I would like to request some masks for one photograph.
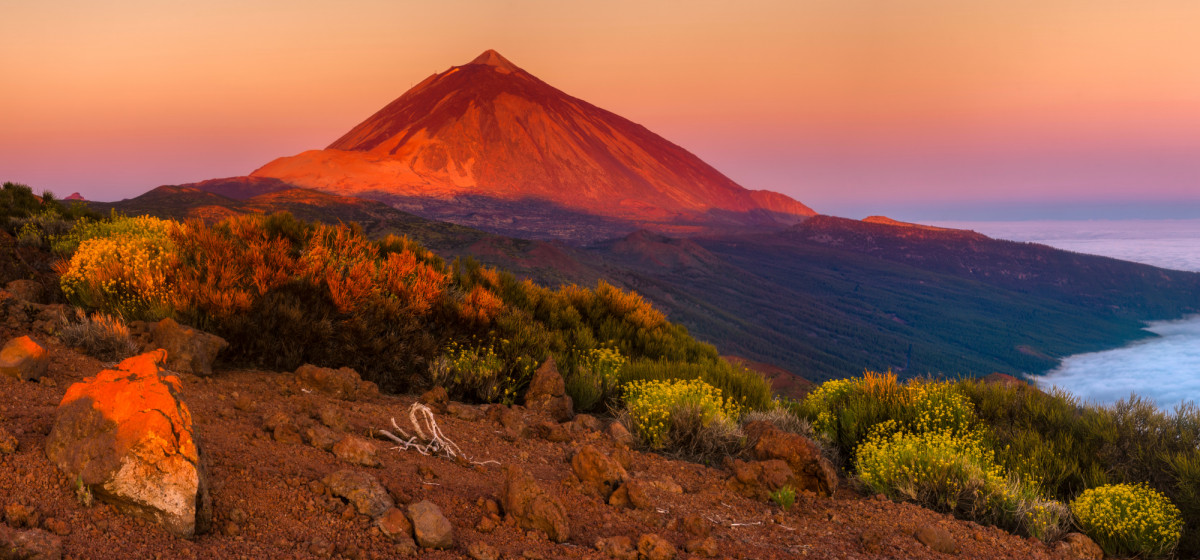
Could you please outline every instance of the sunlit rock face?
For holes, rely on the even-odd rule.
[[[535,201],[541,205],[648,226],[661,225],[665,229],[686,224],[789,225],[815,213],[808,207],[779,193],[746,190],[682,148],[635,123],[559,91],[490,50],[469,63],[429,77],[325,148],[278,159],[255,171],[251,176],[278,179],[293,185],[343,194],[382,198],[424,197],[467,202],[473,197],[510,202]]]

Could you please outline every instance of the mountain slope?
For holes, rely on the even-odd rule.
[[[404,233],[445,257],[469,256],[548,285],[567,283],[592,285],[601,277],[617,286],[637,291],[700,339],[714,343],[721,352],[779,366],[814,381],[860,374],[863,369],[902,370],[904,376],[937,373],[969,375],[1039,373],[1052,368],[1066,355],[1114,347],[1150,335],[1141,329],[1142,320],[1169,319],[1200,311],[1200,274],[1166,270],[1139,264],[1057,250],[1046,246],[992,239],[975,232],[819,216],[783,232],[682,238],[642,231],[582,249],[558,243],[511,238],[414,216],[375,202],[297,189],[265,193],[240,202],[185,187],[164,187],[115,206],[132,214],[157,206],[156,216],[194,217],[218,207],[230,212],[270,212],[287,210],[309,220],[359,222],[370,236]]]
[[[510,221],[561,213],[581,213],[660,230],[687,232],[718,225],[771,227],[795,223],[815,212],[782,194],[744,189],[690,153],[637,124],[557,90],[490,50],[469,63],[434,74],[345,134],[326,148],[274,160],[251,174],[256,178],[275,178],[293,185],[343,194],[378,198],[430,216],[461,222],[471,212],[502,214]],[[436,201],[453,201],[455,208],[438,208]]]

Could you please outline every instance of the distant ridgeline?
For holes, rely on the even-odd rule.
[[[1200,311],[1200,275],[1053,249],[1046,246],[997,240],[972,232],[912,226],[880,219],[862,222],[819,215],[775,233],[731,234],[679,239],[645,231],[586,247],[510,238],[452,224],[423,219],[376,202],[292,188],[276,179],[238,179],[177,187],[161,187],[136,198],[111,204],[89,203],[98,210],[213,220],[236,214],[287,211],[310,221],[359,223],[370,237],[406,234],[446,258],[466,255],[550,286],[569,283],[592,286],[600,279],[639,293],[698,338],[716,343],[721,353],[774,364],[814,381],[860,374],[864,369],[897,371],[902,376],[933,374],[968,375],[1038,373],[1052,369],[1063,356],[1114,347],[1149,334],[1140,329],[1143,321],[1175,318]]]

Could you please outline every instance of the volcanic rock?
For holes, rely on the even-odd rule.
[[[30,303],[41,304],[44,291],[42,285],[35,281],[26,279],[19,279],[8,282],[5,286],[5,290],[18,300]]]
[[[387,491],[374,476],[360,471],[346,469],[335,472],[325,477],[322,481],[332,494],[346,499],[353,505],[358,512],[373,518],[378,518],[396,505]]]
[[[675,546],[661,536],[652,533],[643,535],[639,538],[638,545],[638,550],[639,558],[647,560],[671,560],[675,558],[677,553]]]
[[[373,382],[363,381],[357,372],[353,369],[344,367],[337,370],[306,364],[301,366],[296,370],[295,375],[302,387],[346,400],[353,400],[372,397],[378,394],[378,389]]]
[[[797,490],[807,490],[828,496],[836,492],[838,481],[836,470],[830,461],[822,455],[820,449],[812,440],[801,435],[783,431],[767,421],[749,422],[743,429],[749,441],[753,442],[750,451],[752,457],[761,460],[779,459],[786,462],[793,472],[794,480],[793,487]]]
[[[40,529],[33,529],[21,531],[0,524],[0,559],[7,560],[58,560],[62,558],[62,544],[60,538]]]
[[[49,363],[49,355],[44,348],[28,336],[22,336],[8,341],[0,352],[0,375],[23,381],[36,380],[44,375]]]
[[[784,460],[774,459],[775,460],[747,462],[735,459],[731,463],[732,476],[728,479],[727,484],[732,490],[744,496],[759,499],[765,499],[773,492],[787,485],[795,486],[795,479],[793,471]]]
[[[569,421],[574,417],[573,403],[571,397],[565,393],[565,383],[555,364],[553,357],[550,357],[536,370],[525,395],[525,406],[531,410],[544,412],[559,423]]]
[[[1057,549],[1066,553],[1070,558],[1082,560],[1102,560],[1105,556],[1103,550],[1092,539],[1081,533],[1068,533],[1058,544]]]
[[[931,549],[942,553],[954,555],[958,554],[958,546],[952,534],[945,529],[939,526],[931,524],[927,524],[918,528],[914,535],[916,539]]]
[[[585,492],[599,496],[606,500],[620,484],[628,480],[628,475],[625,469],[616,461],[606,456],[594,447],[590,445],[584,445],[571,459],[572,471],[580,481]]]
[[[529,474],[519,467],[506,465],[504,469],[505,479],[501,499],[505,513],[516,521],[522,529],[540,531],[556,542],[565,542],[570,536],[570,529],[565,511],[560,502],[545,492]]]
[[[151,326],[151,338],[153,346],[167,350],[166,367],[175,371],[205,376],[212,375],[212,364],[218,353],[229,344],[221,337],[179,324],[171,318],[166,318]]]
[[[358,436],[347,435],[333,445],[332,450],[335,456],[348,463],[372,467],[380,467],[381,463],[377,455],[377,449],[373,443]]]
[[[416,542],[422,547],[439,549],[452,548],[454,541],[453,526],[443,514],[440,508],[431,502],[427,500],[410,504],[407,509],[408,516],[412,524]]]
[[[379,517],[376,521],[376,525],[385,536],[397,542],[410,541],[413,539],[413,527],[407,516],[399,509],[393,507]]]
[[[69,479],[86,485],[96,497],[113,504],[120,509],[156,522],[178,535],[189,536],[207,531],[211,517],[211,506],[205,472],[194,433],[190,410],[180,397],[180,382],[176,377],[164,374],[158,365],[165,357],[163,350],[128,358],[111,370],[105,370],[70,387],[57,409],[53,428],[46,442],[47,455]]]

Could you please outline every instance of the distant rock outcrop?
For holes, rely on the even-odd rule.
[[[95,496],[114,505],[120,510],[152,520],[179,536],[190,536],[207,531],[212,515],[206,474],[194,433],[191,413],[181,398],[179,379],[161,372],[159,365],[165,358],[165,352],[159,350],[127,359],[111,370],[105,370],[70,387],[58,407],[52,431],[46,441],[47,456],[72,481],[89,488]]]

